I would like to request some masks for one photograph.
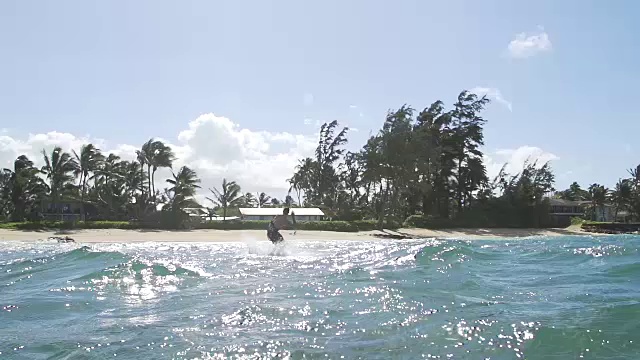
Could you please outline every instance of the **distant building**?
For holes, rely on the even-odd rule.
[[[264,208],[239,208],[242,220],[271,220],[276,215],[282,214],[283,208],[272,207]],[[295,215],[296,221],[304,222],[305,221],[322,221],[325,214],[318,208],[290,208],[290,215],[292,211]]]
[[[591,202],[587,201],[576,201],[553,198],[549,198],[550,212],[556,226],[567,226],[571,224],[571,217],[584,217],[586,207]]]
[[[551,207],[551,214],[555,215],[576,216],[584,216],[585,208],[591,203],[588,201],[576,201],[552,198],[548,200]]]
[[[569,224],[572,217],[580,217],[585,218],[586,214],[586,210],[592,208],[592,204],[591,201],[575,201],[551,198],[549,200],[551,208],[550,213],[559,224]],[[628,212],[618,208],[617,219],[616,218],[616,209],[615,205],[609,204],[603,204],[605,205],[597,206],[591,210],[591,214],[588,219],[600,222],[605,222],[624,221],[629,216]]]
[[[81,220],[82,205],[81,201],[77,200],[60,199],[56,203],[48,199],[42,202],[41,214],[42,220],[53,221],[76,221]],[[97,213],[94,206],[85,202],[85,213],[88,219]]]
[[[616,214],[616,206],[612,204],[604,204],[604,206],[599,206],[595,208],[594,215],[595,221],[602,222],[614,222],[616,221],[625,222],[629,216],[629,212],[620,208],[619,207]]]

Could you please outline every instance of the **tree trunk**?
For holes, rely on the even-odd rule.
[[[155,177],[155,172],[158,170],[156,169],[158,168],[154,167],[152,172],[150,182],[152,190],[152,194],[154,202],[155,205],[156,200],[155,185],[154,181]]]
[[[144,163],[142,162],[140,162],[141,169],[140,173],[142,182],[140,187],[141,193],[142,194],[141,199],[145,198],[144,197],[145,192],[144,179]]]
[[[386,207],[388,200],[389,182],[387,181],[385,185],[385,188],[381,201],[380,211],[377,225],[379,230],[383,230],[385,214]],[[380,189],[382,193],[382,182],[381,184],[381,188]]]
[[[86,176],[83,172],[81,175],[82,186],[81,195],[81,221],[85,221],[85,206],[84,202],[86,186]]]
[[[147,177],[148,185],[147,183],[148,191],[148,198],[150,199],[152,195],[151,182],[151,167],[149,164],[147,167]]]

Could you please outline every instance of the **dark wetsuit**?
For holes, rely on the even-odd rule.
[[[280,242],[284,240],[283,236],[282,236],[272,220],[269,224],[267,232],[267,236],[270,241],[275,244]]]

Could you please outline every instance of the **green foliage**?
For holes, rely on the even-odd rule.
[[[88,229],[133,229],[139,227],[126,221],[82,221],[74,222],[52,221],[43,221],[41,222],[18,222],[0,223],[0,229],[27,230],[65,230]]]
[[[514,206],[503,201],[495,201],[492,205],[487,205],[486,209],[478,208],[466,212],[461,216],[454,218],[444,218],[428,215],[413,215],[408,217],[404,223],[404,227],[413,228],[441,229],[450,228],[542,228],[558,226],[550,215],[548,205],[543,203],[529,206]]]
[[[214,187],[213,189],[209,189],[214,196],[213,198],[207,197],[206,199],[213,203],[213,204],[222,208],[222,214],[223,218],[228,217],[227,212],[228,208],[232,206],[236,206],[242,203],[246,198],[241,191],[241,187],[234,181],[227,182],[226,178],[224,178],[220,190]]]
[[[68,222],[56,221],[0,223],[0,229],[27,230],[70,230],[93,229],[171,229],[176,227],[167,224],[175,223],[175,220],[170,220],[171,213],[165,212],[158,212],[155,218],[146,222],[110,221],[88,221]],[[321,231],[352,232],[376,230],[377,221],[356,221],[352,222],[342,221],[315,221],[313,222],[298,222],[296,226],[296,230]],[[233,230],[266,230],[270,221],[207,221],[205,222],[193,224],[192,229]],[[398,224],[385,224],[385,229],[395,229],[399,227]]]
[[[581,217],[571,217],[571,225],[581,225],[587,222],[587,220],[586,220]]]
[[[346,150],[348,128],[341,127],[336,119],[321,126],[314,155],[301,160],[289,180],[289,192],[283,201],[263,193],[243,193],[235,181],[224,179],[220,188],[211,188],[213,208],[204,209],[194,200],[200,181],[192,169],[184,166],[167,181],[167,189],[156,190],[154,176],[159,168],[173,169],[175,156],[170,146],[152,138],[136,150],[136,161],[124,161],[114,154],[104,155],[92,144],[83,145],[79,150],[55,148],[42,153],[45,166],[38,168],[24,154],[17,158],[12,169],[0,169],[0,220],[17,222],[59,217],[64,203],[76,201],[80,220],[131,221],[131,227],[177,229],[197,226],[216,228],[263,228],[264,223],[234,222],[193,224],[187,212],[200,212],[213,215],[216,211],[224,216],[238,216],[237,207],[293,205],[321,208],[332,221],[299,225],[311,229],[367,230],[399,227],[403,221],[408,226],[439,228],[448,227],[543,227],[560,225],[551,217],[547,198],[554,189],[555,177],[549,163],[528,162],[514,173],[506,173],[506,164],[495,179],[489,179],[482,149],[484,145],[483,127],[487,121],[481,115],[490,100],[462,90],[448,110],[443,101],[437,100],[421,110],[405,104],[388,112],[378,132],[371,135],[362,148],[352,152]],[[554,195],[560,199],[589,202],[584,217],[593,220],[604,219],[606,206],[612,205],[615,215],[622,214],[625,221],[640,219],[640,166],[628,170],[630,178],[622,179],[610,190],[597,183],[584,189],[576,182]],[[53,227],[80,226],[76,223],[72,225],[58,224]],[[19,226],[45,226],[32,223]]]
[[[551,223],[548,217],[548,207],[544,203],[544,196],[553,189],[554,177],[549,164],[526,163],[518,174],[507,174],[503,169],[493,183],[488,178],[481,148],[484,144],[483,127],[486,121],[480,114],[490,100],[462,90],[451,110],[446,110],[443,101],[437,101],[418,113],[407,104],[388,112],[381,130],[370,138],[359,152],[345,152],[343,146],[346,142],[346,127],[336,136],[333,131],[339,127],[336,121],[322,125],[315,156],[301,160],[289,182],[293,191],[304,194],[305,204],[322,207],[328,216],[339,220],[378,219],[375,228],[382,228],[389,221],[398,223],[410,217],[408,224],[412,226],[448,227],[463,226],[546,226]]]
[[[309,222],[299,222],[295,225],[297,230],[321,231],[352,232],[376,230],[377,221],[355,221],[351,222],[343,221],[311,221]],[[202,229],[235,230],[266,230],[270,221],[210,221],[194,225],[195,228]],[[392,229],[398,228],[397,224],[390,224],[384,228]]]

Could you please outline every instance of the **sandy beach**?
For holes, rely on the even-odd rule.
[[[62,237],[67,236],[81,243],[105,243],[156,242],[231,242],[251,240],[262,240],[267,241],[265,231],[259,230],[203,230],[181,231],[151,230],[128,230],[107,229],[103,230],[42,231],[0,230],[0,241],[32,241],[45,240],[51,237]],[[466,229],[444,230],[414,229],[402,229],[395,231],[372,231],[352,233],[323,231],[298,231],[296,235],[287,231],[283,232],[284,238],[298,241],[347,240],[373,240],[385,238],[397,238],[403,237],[426,238],[490,239],[522,238],[532,236],[561,236],[586,234],[577,227],[559,229]]]

